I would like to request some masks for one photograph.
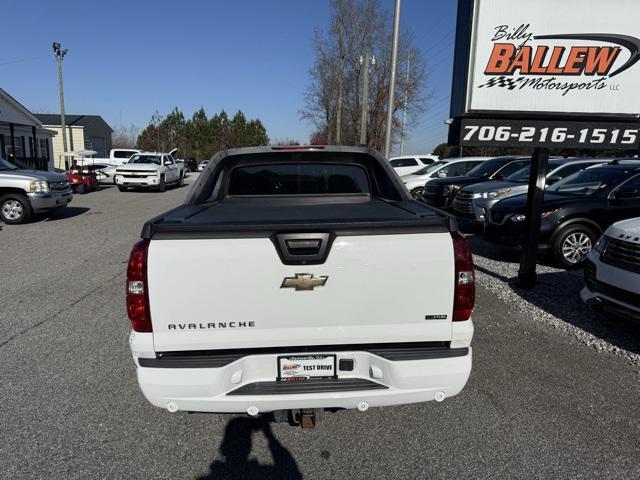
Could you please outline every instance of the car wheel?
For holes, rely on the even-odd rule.
[[[118,187],[117,187],[120,192],[124,192],[128,189],[126,187],[118,185]]]
[[[183,174],[180,174],[177,185],[179,188],[183,186],[184,184],[184,178]]]
[[[413,198],[417,200],[422,200],[422,195],[424,188],[422,187],[417,187],[413,189],[410,192]]]
[[[164,175],[163,174],[160,178],[158,189],[159,192],[165,192],[166,188]]]
[[[80,184],[76,189],[76,193],[82,195],[88,192],[85,185],[84,184]]]
[[[561,230],[553,244],[553,255],[556,262],[561,266],[565,268],[572,268],[581,264],[592,249],[595,243],[596,235],[589,227],[582,225],[573,225]]]
[[[6,224],[20,224],[28,221],[32,214],[32,208],[26,196],[17,194],[10,194],[0,197],[0,217]]]

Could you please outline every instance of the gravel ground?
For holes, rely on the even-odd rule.
[[[582,269],[570,270],[559,269],[543,262],[537,267],[538,283],[535,289],[524,290],[517,287],[517,279],[519,264],[518,253],[506,251],[477,237],[470,237],[474,251],[478,280],[484,287],[506,303],[510,308],[528,316],[534,321],[543,323],[563,333],[571,335],[600,352],[608,352],[622,357],[640,368],[640,324],[628,323],[615,318],[606,318],[589,311],[580,298],[579,293],[584,286]]]
[[[541,290],[520,295],[510,291],[509,279],[515,275],[515,265],[491,255],[475,240],[480,274],[473,345],[474,367],[468,384],[461,394],[438,404],[434,402],[323,415],[316,430],[304,430],[244,416],[172,414],[150,406],[139,391],[127,342],[129,327],[123,304],[125,263],[143,221],[180,203],[188,189],[173,189],[164,193],[126,192],[111,188],[75,198],[70,209],[24,226],[1,226],[0,239],[2,302],[0,316],[0,479],[220,479],[235,478],[348,479],[553,478],[572,479],[596,478],[619,479],[640,478],[637,456],[640,448],[640,392],[636,365],[621,357],[599,352],[549,325],[577,326],[608,342],[615,341],[608,328],[586,329],[583,309],[574,320],[572,308],[583,308],[576,298],[580,275],[572,274],[564,292],[545,282],[557,278],[542,276]],[[568,304],[560,309],[543,300],[551,294]],[[618,347],[638,353],[619,334]]]

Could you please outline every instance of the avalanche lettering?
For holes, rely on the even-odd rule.
[[[243,321],[237,322],[233,321],[231,322],[222,322],[200,323],[186,323],[168,324],[168,330],[195,330],[210,329],[241,328],[251,328],[255,327],[255,321],[249,321],[245,322]]]

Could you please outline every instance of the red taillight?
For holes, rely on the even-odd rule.
[[[455,266],[454,308],[453,313],[453,321],[464,321],[470,319],[475,303],[475,278],[471,247],[469,243],[461,233],[457,232],[451,232],[454,246]]]
[[[140,240],[133,248],[130,255],[127,271],[126,300],[127,310],[128,316],[131,322],[132,330],[139,332],[152,332],[152,328],[149,307],[147,284],[147,259],[149,240]]]

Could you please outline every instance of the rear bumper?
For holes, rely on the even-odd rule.
[[[278,354],[262,354],[245,356],[218,368],[169,368],[140,366],[140,358],[154,359],[152,334],[133,333],[129,339],[137,371],[137,376],[142,392],[150,403],[161,408],[176,408],[183,411],[230,413],[246,412],[250,407],[255,407],[261,412],[306,408],[336,408],[355,409],[362,401],[373,407],[414,403],[434,400],[436,395],[450,397],[460,393],[470,376],[472,364],[472,348],[452,344],[458,351],[458,355],[412,360],[403,360],[384,358],[367,351],[337,351],[338,364],[341,359],[354,359],[352,371],[338,371],[338,379],[314,380],[293,383],[291,388],[275,381]],[[471,320],[466,327],[469,341],[473,330]]]

